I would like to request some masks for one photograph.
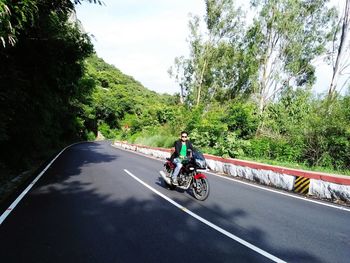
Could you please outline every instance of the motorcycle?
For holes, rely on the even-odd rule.
[[[209,183],[207,177],[201,172],[206,170],[206,162],[203,154],[197,151],[194,151],[189,159],[182,160],[183,165],[178,176],[178,183],[177,187],[187,190],[191,187],[195,198],[203,202],[208,197],[209,193]],[[176,187],[172,182],[171,176],[176,166],[168,157],[164,165],[163,171],[159,172],[165,183],[173,191]]]

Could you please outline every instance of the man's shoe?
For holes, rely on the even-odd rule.
[[[172,179],[172,184],[178,186],[178,184],[177,180]]]

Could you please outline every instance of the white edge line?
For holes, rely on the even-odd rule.
[[[286,196],[297,199],[317,204],[337,209],[344,211],[350,212],[350,209],[342,206],[338,206],[333,204],[330,204],[323,202],[315,200],[312,200],[306,197],[301,197],[293,194],[282,192],[278,190],[271,189],[263,186],[256,185],[252,183],[242,181],[237,179],[207,171],[206,173],[228,180],[239,183],[247,185],[251,187],[253,187],[268,191]],[[112,143],[112,147],[122,150],[137,154],[148,158],[162,162],[164,162],[165,161],[158,158],[130,150],[115,146]]]
[[[70,145],[66,147],[57,154],[54,158],[40,173],[26,188],[5,211],[0,217],[0,226],[9,215],[15,208],[18,204],[23,198],[30,190],[35,184],[43,175],[47,170],[60,155],[68,148],[74,145],[79,144],[84,142],[79,142]]]
[[[270,259],[275,262],[286,262],[279,258],[265,251],[246,241],[236,236],[231,233],[212,223],[198,215],[194,213],[178,203],[163,194],[147,184],[127,170],[125,168],[124,170],[125,172],[137,181],[155,193],[181,210],[186,213],[203,223],[237,242],[262,255]]]
[[[344,207],[338,206],[331,204],[329,204],[314,200],[311,200],[306,197],[302,197],[295,195],[287,193],[282,192],[277,190],[267,188],[262,186],[256,185],[246,182],[238,180],[233,178],[228,178],[230,177],[220,175],[210,172],[207,171],[206,173],[228,180],[236,182],[247,185],[253,187],[268,191],[297,199],[314,203],[321,205],[327,206],[329,207],[338,209],[350,212],[350,209]]]

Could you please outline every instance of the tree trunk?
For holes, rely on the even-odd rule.
[[[346,0],[344,15],[342,19],[342,29],[340,39],[340,41],[337,53],[335,65],[333,67],[333,73],[331,81],[328,92],[328,99],[332,99],[336,90],[338,80],[341,69],[341,64],[347,42],[346,42],[349,29],[350,11],[350,0]]]
[[[196,105],[198,106],[200,102],[200,98],[202,85],[204,75],[205,67],[206,69],[207,60],[204,60],[204,64],[201,72],[198,88],[197,96]]]
[[[183,104],[184,104],[184,93],[183,89],[184,89],[183,85],[180,85],[180,103]]]

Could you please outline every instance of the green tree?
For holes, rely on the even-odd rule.
[[[113,66],[108,64],[94,54],[85,61],[86,68],[85,79],[93,79],[95,83],[95,88],[85,108],[85,122],[89,123],[93,123],[98,126],[96,130],[99,129],[106,134],[103,135],[110,137],[115,135],[118,131],[123,132],[124,136],[131,136],[145,128],[168,123],[174,121],[176,114],[171,106],[176,104],[174,97],[166,94],[161,95],[147,89],[140,83],[131,77],[124,74],[119,70]]]
[[[0,27],[0,37],[1,43],[3,47],[15,45],[19,33],[29,24],[33,24],[37,15],[38,9],[37,5],[37,1],[33,0],[14,1],[6,0],[2,0],[0,3],[0,18],[1,22]]]
[[[344,81],[340,90],[348,84],[350,79],[349,74],[350,60],[349,62],[350,46],[350,40],[349,36],[350,26],[350,0],[346,0],[342,14],[338,22],[334,27],[333,47],[328,58],[332,63],[333,71],[331,82],[328,91],[328,96],[331,101],[334,98],[337,88],[339,77],[342,75],[346,75],[346,79]]]
[[[74,5],[69,1],[50,1],[32,1],[36,15],[29,19],[26,15],[24,5],[31,1],[10,1],[5,3],[10,11],[10,19],[14,26],[21,21],[21,25],[16,28],[15,34],[16,42],[6,46],[0,50],[0,81],[1,85],[0,94],[1,129],[0,143],[1,153],[0,162],[11,168],[23,168],[35,159],[42,159],[44,155],[62,145],[85,135],[83,119],[83,106],[93,87],[93,82],[82,79],[84,68],[83,60],[92,53],[93,47],[87,35],[80,32],[79,26],[76,22],[69,19],[70,13],[74,11]]]
[[[250,3],[259,13],[258,17],[254,19],[253,24],[248,31],[249,37],[247,40],[252,42],[248,46],[253,49],[256,57],[253,63],[259,64],[258,86],[255,92],[261,114],[268,102],[284,89],[290,86],[297,86],[301,87],[314,84],[315,78],[315,70],[313,65],[311,64],[312,60],[321,55],[326,51],[325,45],[330,40],[329,36],[331,31],[330,26],[335,16],[335,11],[326,7],[327,0],[304,1],[300,0],[255,0]]]
[[[332,167],[336,169],[344,170],[350,168],[350,128],[349,109],[350,103],[349,94],[336,100],[334,100],[331,108],[325,107],[329,103],[327,97],[323,100],[314,101],[314,105],[305,123],[304,135],[303,137],[305,142],[304,157],[310,166],[317,166]]]
[[[175,59],[175,74],[172,69],[171,72],[180,86],[181,92],[181,97],[186,98],[188,104],[197,106],[201,103],[208,103],[221,94],[223,89],[227,89],[231,87],[236,75],[232,61],[238,61],[236,49],[242,26],[241,15],[241,10],[235,8],[232,0],[205,0],[206,8],[206,14],[205,19],[206,30],[205,34],[201,33],[201,19],[197,16],[193,16],[189,23],[190,34],[189,38],[190,54],[189,58],[180,57]]]

